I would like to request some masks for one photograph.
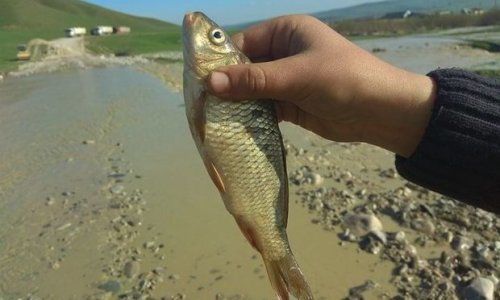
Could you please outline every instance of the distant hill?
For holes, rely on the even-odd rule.
[[[488,9],[493,7],[496,1],[492,0],[435,0],[431,1],[419,0],[391,0],[358,5],[340,9],[336,9],[315,13],[312,15],[325,21],[334,22],[351,19],[379,18],[389,13],[404,11],[409,10],[422,13],[440,11],[445,11],[458,12],[463,8],[477,8]]]
[[[67,27],[77,26],[92,27],[98,25],[122,25],[132,27],[132,30],[140,32],[165,30],[171,28],[179,28],[176,25],[154,19],[141,17],[137,17],[107,9],[96,5],[76,0],[0,0],[0,30],[13,31],[42,31],[52,35],[62,35],[63,29]]]

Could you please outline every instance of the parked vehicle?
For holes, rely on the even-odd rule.
[[[131,28],[126,26],[115,26],[117,27],[113,27],[113,33],[116,34],[129,34],[131,32]]]
[[[66,37],[76,37],[83,36],[87,34],[87,32],[86,28],[82,27],[69,27],[71,28],[66,28],[64,31]]]
[[[23,60],[21,61],[30,60],[31,56],[30,52],[28,50],[26,45],[25,44],[21,44],[17,46],[17,60]]]
[[[100,36],[104,35],[113,34],[113,27],[111,26],[96,26],[91,30],[91,34],[94,35]]]

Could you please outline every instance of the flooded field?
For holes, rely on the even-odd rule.
[[[164,83],[173,80],[128,67],[109,67],[36,74],[28,77],[8,77],[0,83],[0,299],[275,299],[261,259],[246,242],[209,179],[189,134],[181,94]],[[469,293],[474,282],[497,284],[500,266],[500,222],[497,216],[464,205],[409,184],[394,174],[393,155],[378,148],[360,144],[340,144],[327,141],[284,123],[282,127],[287,146],[291,191],[288,231],[292,248],[317,299],[361,299],[417,299],[448,299]],[[417,37],[359,41],[368,50],[380,48],[379,56],[399,66],[421,73],[440,67],[494,67],[500,60],[498,55],[461,47],[454,37]]]

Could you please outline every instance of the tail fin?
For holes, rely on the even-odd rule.
[[[269,278],[273,287],[277,294],[279,300],[289,300],[290,294],[299,300],[312,300],[313,296],[309,286],[304,277],[292,253],[290,251],[283,259],[272,261],[264,259],[265,264]]]

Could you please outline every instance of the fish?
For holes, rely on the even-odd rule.
[[[248,241],[262,256],[271,284],[279,299],[290,299],[290,294],[297,299],[314,299],[311,290],[291,250],[286,231],[288,212],[288,179],[286,167],[285,151],[273,101],[253,100],[233,101],[216,97],[208,91],[206,81],[212,71],[222,66],[251,63],[250,59],[239,49],[223,29],[201,12],[192,12],[185,15],[183,22],[183,57],[184,61],[183,86],[186,113],[191,133],[206,170],[219,192],[227,210],[234,218],[241,231]]]

